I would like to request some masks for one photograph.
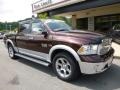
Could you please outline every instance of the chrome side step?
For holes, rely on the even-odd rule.
[[[39,59],[37,59],[24,55],[16,53],[15,55],[22,58],[32,61],[36,63],[41,64],[45,66],[49,66],[50,63],[45,62]]]

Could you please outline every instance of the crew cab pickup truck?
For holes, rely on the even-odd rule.
[[[111,65],[112,64],[114,51],[112,47],[111,48],[112,39],[110,38],[97,33],[79,30],[72,30],[70,26],[65,23],[64,21],[60,20],[49,19],[45,20],[33,19],[28,19],[30,20],[26,20],[19,22],[19,26],[18,33],[16,34],[12,34],[4,36],[4,42],[6,46],[8,49],[9,56],[13,59],[17,57],[21,57],[36,63],[41,64],[47,66],[52,66],[58,78],[65,81],[69,81],[77,79],[81,74],[95,74],[100,73],[108,69]]]

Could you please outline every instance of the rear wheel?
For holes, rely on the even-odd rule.
[[[8,46],[8,50],[9,56],[10,58],[14,59],[18,58],[15,56],[15,52],[13,47],[10,43]]]
[[[80,73],[79,67],[75,61],[75,60],[72,56],[67,53],[63,53],[65,52],[61,53],[60,53],[55,56],[53,60],[53,68],[55,72],[58,77],[59,78],[65,81],[71,81],[77,79],[79,77]]]

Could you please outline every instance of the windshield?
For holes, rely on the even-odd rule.
[[[48,22],[46,23],[50,29],[56,32],[59,31],[70,31],[71,29],[71,27],[63,21],[58,21],[60,20],[56,21],[58,20],[53,21],[55,20]]]

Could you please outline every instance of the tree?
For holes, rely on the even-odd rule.
[[[18,27],[18,22],[8,22],[10,23],[3,22],[5,23],[1,22],[0,23],[0,31],[7,30],[5,29],[10,30],[10,24],[11,26],[11,30],[13,30]]]
[[[67,24],[71,25],[71,20],[72,19],[61,16],[50,16],[49,18],[48,13],[40,13],[39,15],[38,13],[38,18],[42,19],[46,19],[50,18],[53,19],[62,20],[66,22]]]

